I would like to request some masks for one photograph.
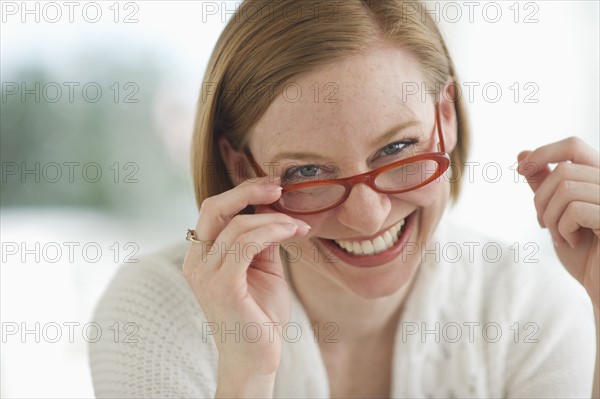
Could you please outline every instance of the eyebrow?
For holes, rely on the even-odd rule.
[[[371,147],[378,147],[385,143],[400,132],[408,128],[421,125],[421,122],[416,120],[410,120],[394,126],[371,142]],[[284,159],[293,159],[304,160],[308,159],[323,160],[330,158],[316,153],[306,152],[292,152],[282,152],[277,154],[274,158],[274,162]]]
[[[405,122],[404,122],[393,127],[384,133],[384,134],[372,141],[371,146],[373,147],[377,147],[384,144],[398,133],[411,127],[417,126],[422,124],[419,120],[410,120]]]

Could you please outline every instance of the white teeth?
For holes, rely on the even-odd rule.
[[[378,253],[383,251],[388,247],[385,242],[383,238],[380,236],[381,237],[376,237],[373,241],[373,245],[375,253]]]
[[[370,240],[366,240],[361,242],[362,250],[363,254],[367,255],[371,255],[375,250],[373,244]]]
[[[385,245],[388,247],[393,245],[394,241],[392,234],[397,237],[397,230],[394,228],[391,229],[392,233],[390,233],[390,231],[384,233],[383,238],[384,242],[385,240]]]
[[[388,249],[396,243],[402,230],[405,220],[402,220],[381,235],[371,240],[364,240],[359,242],[355,241],[339,240],[334,240],[339,246],[348,252],[357,255],[370,255],[382,252]]]

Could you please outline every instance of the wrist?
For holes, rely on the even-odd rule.
[[[244,398],[265,398],[272,397],[276,374],[275,372],[267,374],[262,374],[250,371],[244,371],[233,365],[230,366],[219,361],[217,389],[216,397],[231,398],[231,397]]]

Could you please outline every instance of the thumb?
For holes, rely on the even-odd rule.
[[[550,168],[546,165],[541,166],[533,162],[528,162],[529,155],[533,152],[526,150],[519,153],[517,157],[519,164],[517,170],[519,173],[525,177],[531,189],[535,192],[541,184],[551,172]]]
[[[532,153],[532,151],[526,150],[521,152],[520,152],[517,157],[517,159],[519,163],[528,156]]]
[[[284,278],[283,266],[280,254],[280,243],[276,242],[268,243],[264,250],[259,253],[254,259],[252,263],[250,264],[249,269],[255,269],[260,271],[266,273]]]

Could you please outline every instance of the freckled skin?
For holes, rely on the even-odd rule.
[[[422,121],[421,133],[428,141],[423,143],[420,152],[437,152],[437,134],[431,138],[435,119],[433,97],[427,97],[424,103],[419,95],[409,96],[403,101],[402,82],[416,82],[420,85],[424,80],[415,58],[401,49],[383,46],[334,62],[293,80],[303,89],[300,101],[290,102],[280,95],[270,106],[253,130],[250,142],[250,149],[259,163],[271,162],[276,154],[283,151],[303,151],[321,154],[340,168],[341,177],[359,174],[375,168],[368,162],[382,147],[371,147],[371,141],[395,125],[410,119]],[[388,264],[372,268],[359,268],[340,262],[326,263],[324,254],[316,255],[316,237],[336,239],[371,235],[395,223],[414,211],[418,211],[418,219],[410,241],[423,244],[432,234],[449,199],[450,185],[446,178],[405,194],[392,195],[380,194],[361,184],[354,187],[347,200],[337,208],[316,215],[296,216],[313,227],[306,237],[292,239],[302,248],[302,257],[290,267],[295,280],[312,282],[305,287],[307,293],[338,292],[351,292],[363,298],[377,298],[399,293],[417,269],[420,259],[419,255],[400,256]],[[442,117],[442,125],[448,153],[453,148],[456,140],[455,116],[452,111],[447,117]],[[333,91],[323,89],[327,83],[334,83],[339,90],[331,98],[338,102],[324,102],[325,95]],[[321,89],[319,101],[315,101],[314,82]],[[312,161],[284,160],[304,165]],[[403,138],[399,136],[390,142]]]
[[[286,280],[300,300],[313,327],[335,326],[334,343],[318,340],[319,347],[329,377],[331,397],[389,397],[392,345],[403,303],[411,288],[421,259],[419,254],[401,254],[389,263],[373,267],[355,267],[322,252],[318,238],[341,239],[369,236],[395,224],[413,212],[416,216],[414,227],[407,241],[420,246],[429,240],[437,225],[449,199],[450,182],[442,178],[417,190],[397,195],[380,194],[364,184],[355,185],[344,203],[334,209],[314,215],[292,215],[313,227],[307,235],[297,235],[281,243],[295,259],[290,265]],[[437,151],[438,136],[434,129],[435,110],[433,97],[429,96],[422,100],[421,95],[403,96],[403,83],[421,84],[424,80],[417,60],[402,49],[382,45],[318,68],[292,80],[302,91],[301,97],[293,102],[294,95],[277,97],[251,131],[248,145],[257,162],[263,166],[278,160],[280,164],[274,170],[263,168],[281,177],[285,164],[304,165],[334,163],[338,171],[337,177],[346,177],[366,172],[389,163],[383,149],[391,143],[416,138],[420,142],[410,147],[408,155]],[[439,106],[447,153],[451,152],[456,142],[456,115],[452,96],[444,93]],[[371,143],[393,127],[411,121],[416,123],[408,134],[404,132],[376,145]],[[236,163],[245,163],[244,155],[231,150],[225,141],[221,150],[232,171]],[[326,159],[278,159],[278,153],[291,151],[317,154]],[[274,213],[272,209],[262,205],[256,207],[256,213]]]

